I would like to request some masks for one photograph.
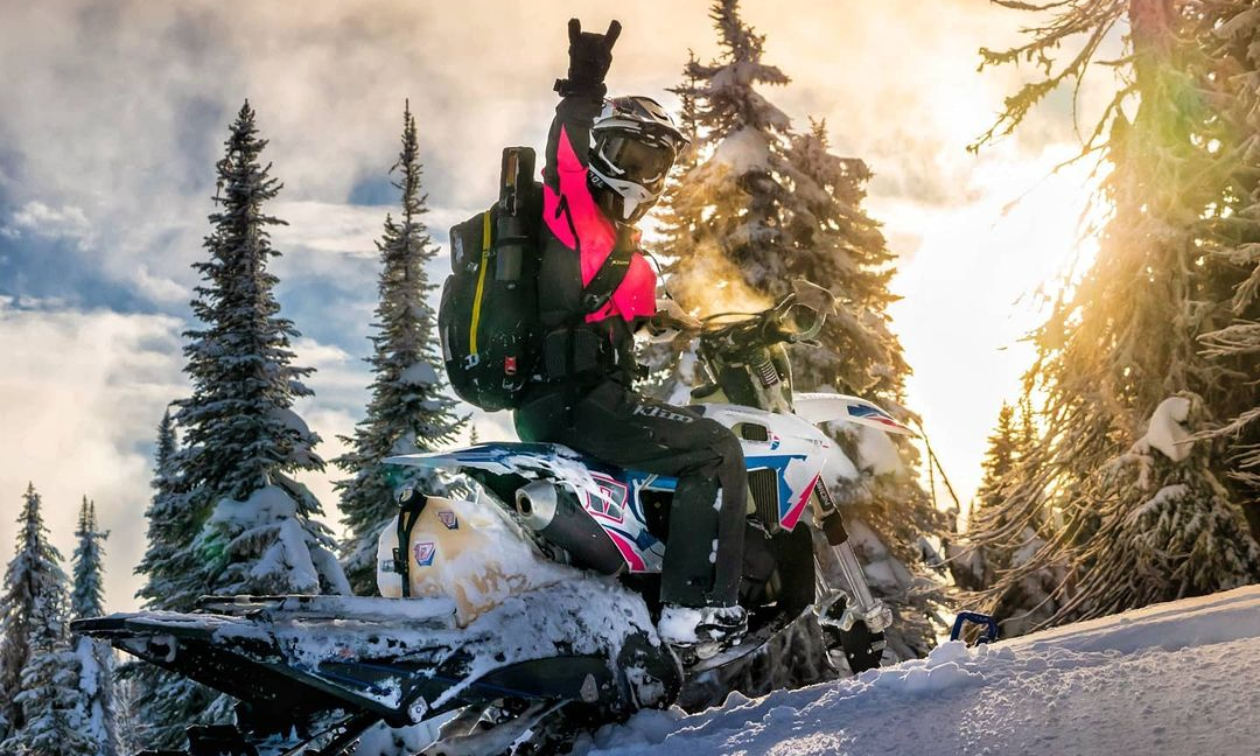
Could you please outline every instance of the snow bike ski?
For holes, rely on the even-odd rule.
[[[393,457],[395,464],[457,470],[478,482],[482,493],[471,501],[453,501],[403,489],[398,520],[382,534],[378,551],[381,598],[302,596],[206,598],[197,613],[140,612],[76,622],[75,632],[109,640],[115,647],[239,699],[234,726],[190,729],[190,756],[339,756],[379,721],[396,728],[444,716],[439,739],[423,753],[536,754],[561,752],[577,730],[622,718],[639,709],[677,703],[692,710],[720,703],[732,689],[750,695],[821,681],[837,674],[830,652],[841,652],[855,671],[877,665],[890,615],[871,594],[825,482],[853,465],[818,423],[849,423],[901,434],[910,431],[870,402],[836,394],[794,394],[785,344],[807,342],[818,333],[833,304],[827,290],[800,282],[793,293],[761,314],[709,320],[697,333],[700,360],[713,380],[692,393],[704,415],[730,427],[743,441],[751,496],[741,601],[750,612],[750,632],[741,644],[707,659],[682,659],[657,638],[653,619],[674,480],[610,466],[557,445],[493,443],[446,453]],[[846,585],[832,586],[820,576],[839,572]]]

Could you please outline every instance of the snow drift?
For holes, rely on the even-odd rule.
[[[605,728],[581,744],[577,752],[592,756],[632,756],[673,753],[862,756],[868,754],[943,756],[951,754],[1072,754],[1076,756],[1113,756],[1117,753],[1232,756],[1255,756],[1260,715],[1260,585],[1214,595],[1164,604],[969,650],[960,643],[945,643],[927,657],[838,682],[776,693],[755,701],[732,695],[723,707],[689,717],[676,710],[642,712],[624,726]]]

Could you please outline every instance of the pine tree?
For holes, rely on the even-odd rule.
[[[147,576],[147,580],[137,594],[146,608],[170,611],[190,611],[194,609],[196,599],[204,594],[193,544],[200,530],[200,523],[192,499],[181,484],[176,461],[179,448],[174,421],[168,409],[160,422],[155,447],[154,477],[150,484],[155,492],[146,513],[148,528],[146,553],[136,571]]]
[[[995,509],[1002,503],[1001,486],[1013,469],[1017,461],[1020,432],[1015,423],[1015,408],[1009,404],[1004,402],[999,414],[997,427],[989,439],[989,448],[982,463],[983,475],[981,483],[976,495],[978,510]]]
[[[4,698],[9,729],[0,751],[18,756],[80,756],[91,752],[89,743],[83,736],[78,680],[78,660],[66,644],[66,577],[60,565],[62,555],[49,543],[41,512],[41,500],[31,484],[28,488],[19,520],[21,527],[17,554],[6,571],[4,599],[0,604],[0,628],[5,636],[2,650]]]
[[[137,572],[147,576],[146,582],[137,594],[146,609],[185,612],[193,610],[198,597],[206,593],[198,552],[194,545],[200,530],[200,523],[191,498],[181,483],[176,461],[179,448],[174,421],[167,410],[159,424],[155,450],[154,476],[151,482],[154,494],[146,514],[148,525],[148,547]],[[131,734],[142,741],[136,744],[156,747],[175,747],[183,742],[185,729],[199,713],[208,709],[217,696],[214,692],[189,680],[146,663],[131,662],[122,666],[120,673],[129,689],[128,710],[132,719]]]
[[[1199,30],[1217,43],[1214,74],[1201,84],[1221,107],[1220,119],[1211,135],[1205,134],[1205,144],[1220,170],[1227,171],[1229,187],[1207,222],[1213,232],[1200,246],[1223,274],[1218,288],[1229,295],[1218,303],[1212,320],[1199,340],[1205,345],[1205,356],[1223,365],[1232,378],[1232,393],[1220,403],[1229,407],[1218,415],[1223,421],[1212,434],[1226,444],[1228,463],[1227,479],[1248,520],[1252,537],[1260,542],[1260,403],[1253,379],[1260,371],[1260,184],[1254,176],[1260,157],[1254,146],[1256,135],[1260,133],[1260,17],[1251,3],[1237,1],[1212,5],[1199,21]]]
[[[748,310],[785,291],[789,283],[782,255],[765,253],[783,251],[786,240],[779,220],[787,192],[782,180],[791,119],[756,91],[758,85],[786,85],[790,80],[781,70],[762,61],[763,39],[741,21],[736,0],[716,2],[711,12],[723,51],[723,58],[705,66],[692,55],[685,68],[686,82],[676,90],[688,111],[684,125],[695,137],[689,153],[684,155],[662,211],[665,220],[663,254],[670,260],[668,288],[685,309],[714,312]]]
[[[108,645],[84,636],[75,636],[72,641],[79,668],[78,685],[84,737],[88,741],[89,753],[95,756],[114,756],[120,752],[115,719],[114,670],[114,657]],[[73,556],[73,586],[70,602],[71,619],[83,619],[102,616],[104,612],[102,549],[101,543],[109,534],[99,530],[94,503],[89,502],[85,495],[82,503],[76,535],[78,544]]]
[[[790,277],[825,283],[837,299],[837,308],[818,337],[824,349],[796,345],[791,351],[794,384],[802,390],[840,391],[871,399],[904,418],[915,418],[905,407],[905,380],[910,371],[886,308],[897,298],[888,291],[896,263],[878,225],[861,207],[871,173],[863,161],[831,155],[825,122],[812,120],[810,133],[792,136],[785,175],[792,199],[784,216],[790,244],[786,254]],[[882,586],[901,623],[891,638],[900,657],[929,650],[936,633],[931,624],[946,601],[941,585],[924,569],[914,576],[906,567],[919,568],[927,536],[943,536],[949,519],[937,509],[913,472],[919,468],[919,450],[904,437],[891,438],[878,430],[860,427],[843,429],[837,440],[858,466],[860,477],[840,493],[856,517],[872,528],[880,544],[867,543],[867,558],[884,551],[904,570],[898,581]]]
[[[120,753],[129,755],[139,753],[144,747],[144,739],[141,735],[141,728],[136,697],[136,682],[121,674],[116,682],[115,695],[116,726]]]
[[[266,214],[264,204],[278,195],[281,186],[259,159],[267,141],[259,138],[254,111],[246,101],[231,128],[225,156],[218,164],[217,211],[209,216],[213,228],[204,245],[211,259],[194,265],[204,279],[191,306],[205,328],[187,332],[187,370],[194,388],[191,398],[179,402],[176,420],[184,433],[184,443],[175,460],[202,527],[195,546],[200,552],[207,592],[234,594],[331,593],[349,591],[344,576],[330,549],[334,545],[330,532],[314,518],[321,513],[319,502],[287,473],[323,469],[324,463],[312,449],[319,439],[291,408],[295,399],[312,394],[301,381],[313,369],[294,366],[290,342],[299,335],[291,322],[281,317],[273,292],[278,279],[267,271],[267,262],[279,253],[271,248],[269,228],[284,222]]]
[[[1015,426],[1015,408],[1004,401],[999,413],[997,426],[988,440],[988,449],[982,462],[983,476],[974,500],[970,518],[969,531],[976,531],[991,518],[999,516],[1004,500],[1002,489],[1017,462],[1019,431]],[[951,545],[947,549],[951,574],[959,587],[972,592],[991,586],[994,579],[994,555],[980,545]]]
[[[1040,59],[1047,74],[1008,99],[1006,113],[980,143],[1014,129],[1039,101],[1065,81],[1080,79],[1113,27],[1128,23],[1124,68],[1129,83],[1117,91],[1082,152],[1102,154],[1110,167],[1100,198],[1110,210],[1093,267],[1063,288],[1046,323],[1034,333],[1039,356],[1026,377],[1026,389],[1048,397],[1039,414],[1046,427],[1007,492],[1007,547],[1051,508],[1058,515],[1052,538],[1023,564],[1006,572],[991,592],[996,602],[1032,574],[1062,565],[1069,571],[1050,596],[1058,608],[1043,623],[1056,624],[1232,586],[1257,578],[1256,543],[1247,533],[1237,502],[1245,490],[1219,478],[1232,454],[1221,441],[1182,444],[1157,454],[1151,451],[1151,433],[1211,429],[1221,418],[1242,417],[1254,401],[1254,387],[1240,387],[1246,356],[1222,360],[1203,353],[1200,341],[1219,331],[1240,288],[1240,268],[1212,253],[1256,235],[1256,221],[1237,211],[1257,188],[1253,130],[1237,135],[1235,102],[1219,92],[1237,84],[1230,68],[1255,64],[1219,42],[1225,19],[1241,13],[1244,3],[1221,3],[1210,8],[1164,0],[1105,0],[1041,7],[1001,0],[1015,9],[1055,14],[1051,22],[1031,29],[1032,41],[1008,51],[981,51],[988,65]],[[1060,66],[1053,52],[1073,36],[1085,40],[1079,53]],[[1176,422],[1169,421],[1169,401],[1178,408]]]
[[[1036,473],[1033,467],[1037,437],[1030,398],[1026,395],[1020,399],[1018,419],[1012,406],[1004,404],[983,465],[985,474],[977,494],[965,542],[949,549],[951,572],[960,588],[979,593],[978,604],[988,599],[992,616],[998,621],[1002,635],[1022,635],[1052,617],[1060,608],[1054,594],[1066,575],[1062,562],[1047,562],[1038,569],[1026,570],[1025,566],[1043,549],[1054,534],[1043,497],[1034,491],[1020,491],[1017,482]],[[1022,570],[1019,580],[1005,580],[1006,574],[1013,570]],[[1033,506],[1026,506],[1015,494],[1033,497]],[[1031,513],[1031,517],[1019,518],[1021,512]]]
[[[318,500],[289,474],[323,469],[323,462],[312,449],[319,439],[292,409],[294,400],[312,394],[301,380],[313,370],[294,365],[290,343],[299,335],[291,322],[281,317],[273,291],[278,279],[267,271],[267,262],[279,253],[271,247],[269,228],[284,222],[266,213],[265,204],[277,196],[281,186],[260,159],[267,142],[259,137],[254,111],[246,101],[231,127],[224,158],[217,163],[216,211],[209,216],[212,228],[203,245],[210,259],[193,265],[203,278],[192,307],[203,328],[187,331],[186,370],[193,387],[192,397],[178,402],[174,421],[183,432],[182,445],[177,448],[169,420],[160,429],[149,551],[141,568],[150,578],[142,593],[149,605],[187,609],[197,595],[350,593],[349,586],[333,552],[335,544],[329,530],[316,519],[321,512]],[[198,721],[222,721],[230,716],[230,703],[185,680],[155,673],[138,681],[137,703],[147,739],[155,746],[170,747],[180,744],[183,728]]]
[[[684,100],[684,126],[695,132],[695,141],[665,199],[662,255],[669,261],[667,287],[683,309],[702,315],[760,310],[790,292],[793,280],[805,279],[829,288],[839,304],[819,338],[823,348],[792,349],[795,388],[804,391],[837,391],[862,395],[910,419],[903,406],[905,378],[909,371],[890,326],[886,307],[895,299],[888,290],[894,259],[877,224],[861,209],[870,172],[861,160],[837,157],[830,152],[825,123],[814,123],[806,134],[793,132],[789,117],[760,94],[758,87],[789,84],[786,74],[763,60],[764,39],[741,20],[737,0],[718,0],[711,9],[723,54],[719,60],[704,65],[693,57],[686,66],[687,81],[676,90]],[[919,567],[923,536],[940,533],[945,523],[912,473],[918,466],[917,451],[907,443],[891,441],[881,433],[857,430],[840,433],[841,443],[862,469],[857,480],[837,482],[836,493],[855,521],[854,537],[867,562],[885,562],[873,571],[889,578],[872,586],[893,608],[899,622],[890,644],[901,657],[925,653],[934,644],[936,611],[944,600],[941,585]],[[651,349],[645,361],[669,374],[658,380],[660,395],[670,401],[685,402],[688,387],[701,383],[693,344],[673,344],[671,350]]]
[[[22,673],[31,659],[31,639],[34,628],[32,617],[37,596],[48,582],[55,582],[60,556],[47,541],[40,511],[40,498],[31,483],[24,495],[24,505],[18,521],[22,527],[16,556],[8,565],[5,576],[4,594],[0,601],[0,708],[0,741],[23,724],[22,713],[15,700],[20,690]]]
[[[71,619],[81,619],[102,616],[104,612],[103,568],[102,564],[103,552],[101,542],[108,537],[108,533],[99,531],[94,502],[83,496],[77,527],[75,533],[78,543],[72,559],[73,571],[73,581],[70,602]]]
[[[375,595],[377,536],[398,511],[394,493],[402,486],[415,485],[428,494],[443,495],[448,485],[432,471],[385,465],[381,460],[394,455],[432,451],[455,438],[463,422],[454,412],[455,402],[445,395],[440,358],[434,351],[435,318],[427,298],[436,287],[430,283],[424,266],[437,254],[422,217],[427,213],[415,120],[408,105],[405,111],[401,153],[391,172],[399,172],[394,186],[401,192],[400,220],[387,216],[383,236],[377,244],[382,264],[378,287],[373,356],[367,359],[374,371],[371,400],[353,438],[342,437],[351,450],[334,461],[337,466],[354,476],[336,483],[341,495],[341,512],[349,532],[341,548],[346,571],[356,594]]]
[[[1087,540],[1077,543],[1076,564],[1087,566],[1077,570],[1077,584],[1063,600],[1059,615],[1091,617],[1158,602],[1234,588],[1254,581],[1260,572],[1260,549],[1246,532],[1246,525],[1212,468],[1215,454],[1209,444],[1190,442],[1189,427],[1201,426],[1202,400],[1195,394],[1185,392],[1161,402],[1149,421],[1146,435],[1092,476],[1089,485],[1099,492],[1105,509]]]

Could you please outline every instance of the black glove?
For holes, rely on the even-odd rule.
[[[569,61],[568,78],[557,80],[555,90],[564,96],[589,94],[602,98],[606,93],[604,79],[612,61],[611,51],[621,31],[621,24],[614,19],[610,24],[607,32],[603,34],[582,32],[579,19],[574,18],[569,21]]]

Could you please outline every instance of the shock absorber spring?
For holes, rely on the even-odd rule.
[[[777,369],[771,360],[765,360],[757,365],[755,368],[764,387],[770,387],[776,384],[781,380]]]

